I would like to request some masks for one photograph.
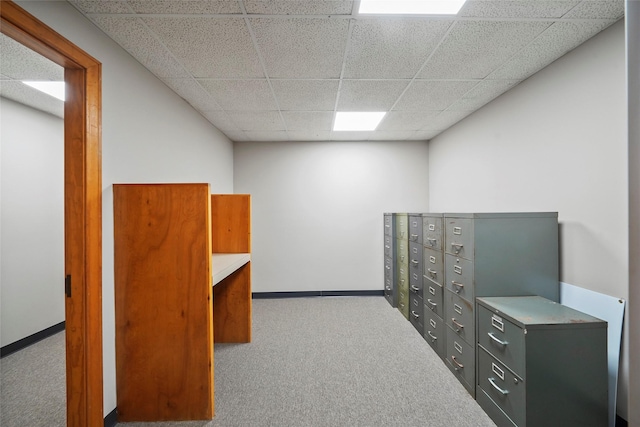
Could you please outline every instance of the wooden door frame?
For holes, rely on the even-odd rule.
[[[101,63],[96,60],[11,1],[2,0],[0,4],[1,32],[63,67],[67,89],[64,111],[64,133],[65,275],[71,277],[71,295],[65,298],[67,409],[67,427],[103,427],[102,312],[102,216],[101,147]]]

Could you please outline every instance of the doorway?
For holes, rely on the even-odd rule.
[[[67,427],[92,427],[103,426],[102,335],[102,270],[102,240],[101,125],[101,64],[11,1],[2,1],[0,31],[10,37],[63,67],[67,92],[64,110],[64,219],[66,298],[65,296]]]

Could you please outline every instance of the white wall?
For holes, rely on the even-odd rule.
[[[620,298],[628,299],[628,255],[627,140],[624,25],[621,21],[560,59],[430,142],[429,172],[430,206],[434,211],[558,211],[561,225],[561,281]],[[622,384],[619,395],[619,414],[626,415],[628,352],[624,352],[621,376]]]
[[[383,213],[403,211],[419,212],[428,211],[427,170],[428,155],[426,142],[316,142],[292,143],[235,142],[234,169],[234,188],[236,193],[250,193],[252,198],[252,284],[254,292],[344,290],[382,290],[383,242]]]
[[[115,382],[113,243],[113,202],[111,185],[115,183],[134,182],[209,182],[213,193],[233,193],[233,145],[229,140],[142,66],[66,2],[36,1],[23,1],[18,4],[102,63],[103,125],[102,140],[103,154],[103,266],[104,392],[104,406],[105,416],[116,407]]]
[[[4,98],[0,98],[1,184],[1,223],[0,340],[1,346],[5,346],[49,327],[64,321],[64,212],[63,123],[60,118],[33,109]]]

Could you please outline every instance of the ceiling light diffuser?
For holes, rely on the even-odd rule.
[[[465,2],[465,0],[361,0],[359,10],[359,14],[407,14],[430,15],[448,15],[457,14]]]
[[[62,101],[65,101],[65,83],[62,81],[23,81],[21,82],[40,91],[56,98]]]
[[[374,131],[386,113],[384,112],[336,112],[333,130],[336,131]]]

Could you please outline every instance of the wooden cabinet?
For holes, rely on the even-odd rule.
[[[216,342],[249,342],[251,338],[251,292],[249,252],[250,248],[250,199],[248,195],[210,195],[209,184],[115,184],[114,189],[114,237],[116,352],[116,384],[118,420],[125,421],[202,420],[214,417],[214,331]],[[237,269],[228,274],[213,287],[215,274],[212,261],[217,248],[231,253],[245,251],[245,257]]]

